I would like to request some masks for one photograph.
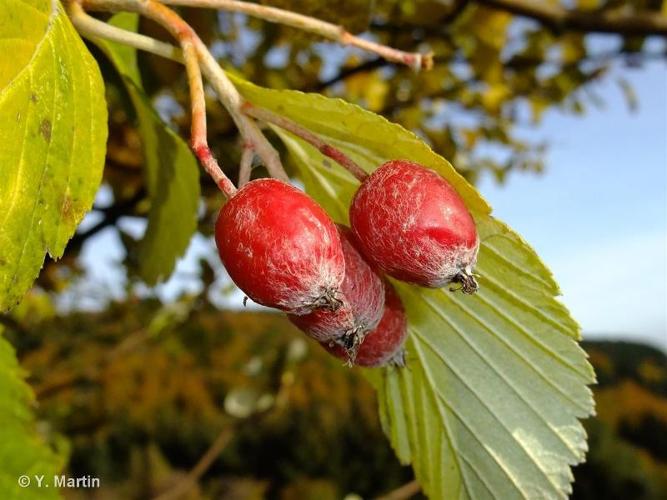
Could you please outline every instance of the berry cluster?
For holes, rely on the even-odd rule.
[[[221,210],[216,225],[216,242],[221,259],[233,281],[255,302],[284,311],[296,326],[319,343],[331,354],[358,366],[404,365],[403,344],[407,335],[407,319],[401,300],[383,274],[424,287],[440,287],[450,283],[460,283],[463,293],[474,293],[478,286],[471,272],[476,260],[479,242],[474,221],[461,199],[451,185],[433,171],[413,162],[395,160],[385,163],[363,181],[350,206],[351,228],[336,225],[321,207],[303,192],[281,181],[273,179],[258,179],[245,184]]]

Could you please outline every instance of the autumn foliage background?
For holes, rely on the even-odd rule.
[[[65,491],[72,498],[148,498],[183,482],[214,442],[220,451],[186,492],[187,498],[226,498],[337,499],[353,492],[365,498],[383,494],[413,479],[411,468],[400,466],[380,428],[374,392],[358,370],[347,370],[296,331],[284,318],[269,312],[220,307],[233,290],[216,261],[214,246],[199,262],[198,287],[163,302],[137,277],[137,240],[131,227],[140,227],[148,212],[141,147],[129,98],[112,66],[97,48],[90,46],[104,72],[110,106],[110,132],[104,178],[106,199],[95,208],[95,217],[70,242],[63,260],[47,262],[36,284],[18,308],[1,318],[5,335],[15,347],[37,397],[38,420],[60,453],[69,473],[103,478],[101,490],[90,492]],[[320,92],[359,104],[419,134],[473,183],[489,171],[500,184],[510,175],[543,171],[545,145],[524,139],[518,128],[519,121],[538,123],[545,110],[557,108],[579,115],[595,103],[594,84],[607,76],[610,68],[664,57],[664,52],[652,50],[646,35],[618,32],[614,44],[590,44],[588,33],[521,18],[478,2],[412,2],[397,0],[327,2],[316,0],[284,0],[265,2],[336,22],[358,33],[369,29],[387,44],[410,51],[426,45],[438,54],[435,71],[417,73],[350,51],[344,51],[290,29],[234,15],[181,8],[181,13],[230,68],[258,85]],[[594,388],[598,416],[585,422],[591,440],[587,463],[576,468],[573,499],[658,499],[667,497],[667,359],[664,352],[643,345],[613,342],[585,342],[600,383]],[[189,127],[186,84],[181,66],[142,53],[140,60],[144,85],[162,115],[184,137]],[[127,277],[121,298],[87,287],[88,274],[77,258],[84,245],[106,231],[115,231],[124,248]],[[232,121],[214,99],[209,100],[209,140],[232,179],[242,151]],[[197,228],[202,237],[210,239],[221,199],[214,184],[202,176],[203,201]],[[629,9],[660,9],[661,1],[575,2],[580,9],[613,8],[625,3]],[[141,31],[167,40],[158,27],[142,20]],[[79,301],[87,303],[85,310],[69,307]],[[636,98],[627,88],[629,102]]]
[[[90,475],[104,479],[102,490],[91,493],[66,492],[73,498],[146,498],[181,481],[223,431],[224,449],[186,498],[224,498],[339,499],[352,492],[367,498],[389,491],[411,480],[412,470],[399,464],[379,425],[374,391],[357,370],[348,370],[297,331],[285,319],[269,313],[221,311],[200,298],[186,297],[169,306],[145,299],[109,304],[105,312],[56,315],[45,296],[34,292],[22,308],[24,332],[11,336],[38,397],[40,419],[58,438],[62,452],[69,455],[68,471],[73,475]],[[585,346],[598,373],[599,383],[595,390],[598,416],[585,422],[591,444],[587,463],[575,468],[574,499],[663,499],[667,481],[665,430],[667,423],[666,355],[652,347],[620,342],[586,342]],[[263,410],[261,397],[272,408]]]

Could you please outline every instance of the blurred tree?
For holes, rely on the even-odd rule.
[[[637,98],[622,74],[650,59],[666,60],[667,23],[659,0],[579,0],[575,2],[528,2],[521,0],[423,0],[419,1],[385,0],[344,2],[336,4],[315,0],[264,0],[264,3],[315,15],[407,51],[433,51],[436,63],[432,71],[416,72],[354,50],[343,49],[290,28],[235,14],[194,9],[180,9],[227,68],[262,86],[322,92],[331,96],[339,96],[381,114],[417,133],[473,183],[486,171],[501,183],[509,172],[542,172],[546,144],[529,132],[551,108],[580,115],[589,107],[604,105],[594,86],[603,79],[616,79],[631,108],[637,106]],[[141,147],[134,112],[122,83],[104,56],[92,48],[104,71],[110,108],[110,133],[104,179],[114,193],[112,202],[98,209],[100,222],[73,238],[63,261],[66,268],[56,273],[49,264],[40,277],[41,286],[57,291],[78,273],[74,259],[83,242],[127,216],[146,218],[148,213]],[[181,66],[142,52],[139,56],[144,86],[163,118],[185,138],[189,127],[186,84]],[[228,174],[234,178],[242,151],[232,121],[213,97],[209,103],[209,139]],[[205,203],[199,230],[209,236],[220,202],[217,191],[208,178],[202,177]],[[137,243],[131,235],[121,232],[131,273],[136,263]],[[142,20],[141,31],[168,41],[168,35],[150,21]]]
[[[602,105],[593,85],[604,78],[618,78],[611,70],[617,62],[631,68],[648,59],[665,59],[666,22],[660,14],[661,2],[641,0],[612,1],[594,0],[571,2],[482,1],[466,0],[384,0],[335,3],[312,0],[263,1],[268,4],[320,17],[358,32],[367,31],[383,43],[409,51],[433,51],[436,63],[435,71],[418,73],[355,51],[340,50],[293,29],[221,12],[217,34],[210,36],[224,62],[258,85],[316,91],[343,97],[398,122],[424,137],[433,147],[473,181],[484,169],[493,172],[499,181],[511,170],[541,171],[544,145],[526,138],[524,132],[539,122],[546,109],[557,108],[581,115],[589,105]],[[635,106],[635,98],[627,84],[620,79],[620,88],[626,95],[629,105]],[[166,79],[154,81],[154,93],[173,83],[171,72]],[[176,66],[146,55],[151,62],[147,67]],[[227,164],[237,165],[239,159],[230,153]],[[223,120],[222,132],[231,128],[230,120]]]
[[[178,485],[220,434],[225,437],[221,452],[204,472],[201,494],[206,497],[249,498],[266,494],[282,498],[340,498],[349,491],[372,497],[411,479],[412,469],[400,465],[382,433],[377,414],[375,392],[359,372],[342,368],[339,361],[328,356],[315,342],[307,341],[286,319],[276,314],[219,311],[207,304],[184,298],[175,306],[150,301],[114,303],[102,313],[75,313],[65,316],[48,316],[13,336],[22,365],[27,368],[40,405],[39,416],[52,427],[52,435],[65,435],[71,443],[70,474],[104,477],[106,491],[125,498],[147,498]],[[33,294],[23,304],[33,301]]]
[[[29,307],[33,314],[18,321],[22,332],[10,334],[40,402],[38,417],[49,426],[53,440],[64,435],[71,444],[68,472],[74,475],[88,474],[106,478],[98,497],[148,498],[187,483],[186,498],[236,498],[335,499],[354,492],[367,499],[391,490],[412,479],[412,470],[400,466],[379,426],[374,392],[359,371],[343,369],[314,342],[305,339],[284,317],[269,313],[218,311],[206,302],[190,297],[166,306],[154,301],[115,302],[105,311],[54,316],[44,295],[31,294],[21,307]],[[588,461],[575,469],[574,499],[661,500],[667,493],[667,436],[666,354],[638,343],[586,342],[586,348],[602,382],[595,390],[598,415],[586,423],[590,437]],[[205,461],[194,484],[186,480]],[[217,453],[204,460],[213,447]]]
[[[659,499],[667,496],[667,443],[664,438],[667,433],[667,356],[662,352],[648,346],[625,342],[584,342],[601,381],[596,391],[597,417],[587,422],[590,449],[587,462],[575,468],[574,499]]]

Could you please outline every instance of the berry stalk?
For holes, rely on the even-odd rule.
[[[356,178],[360,181],[363,181],[369,176],[361,167],[342,151],[327,143],[310,131],[285,117],[274,113],[264,108],[257,107],[247,102],[241,107],[244,113],[261,121],[275,125],[299,137],[315,147],[324,155],[334,160],[347,170]]]
[[[251,146],[262,160],[271,176],[289,183],[289,178],[282,165],[279,154],[263,134],[257,125],[242,112],[243,100],[239,93],[203,42],[197,36],[196,47],[202,71],[213,87],[222,103],[230,114],[238,128],[242,137],[246,144]]]
[[[251,146],[244,145],[242,155],[240,161],[239,174],[238,185],[240,189],[244,185],[250,181],[251,174],[252,170],[252,163],[254,156],[254,152]]]

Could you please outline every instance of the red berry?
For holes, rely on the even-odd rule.
[[[374,367],[390,364],[405,366],[403,345],[407,335],[407,320],[401,300],[390,284],[385,282],[385,303],[383,316],[378,325],[375,329],[367,333],[357,351],[354,359],[350,358],[349,353],[345,346],[335,341],[320,343],[331,354],[359,366]]]
[[[290,321],[311,337],[319,341],[328,341],[339,339],[354,351],[367,331],[375,328],[382,317],[385,297],[383,281],[371,268],[352,244],[352,237],[350,229],[339,225],[338,228],[345,258],[345,275],[341,287],[341,297],[342,305],[336,311],[324,310],[316,310],[306,315],[289,315]]]
[[[340,303],[339,295],[345,269],[342,245],[335,225],[323,209],[304,193],[286,183],[273,179],[257,179],[243,186],[222,208],[217,219],[215,237],[220,257],[231,278],[246,295],[258,303],[296,314],[306,314],[317,308],[336,309]]]
[[[474,221],[461,198],[450,184],[435,172],[418,164],[404,160],[393,160],[382,165],[364,181],[355,195],[350,210],[351,225],[359,246],[367,258],[387,274],[401,280],[429,287],[440,287],[451,282],[460,282],[465,293],[474,293],[477,289],[477,284],[472,274],[472,269],[476,261],[479,241]]]

